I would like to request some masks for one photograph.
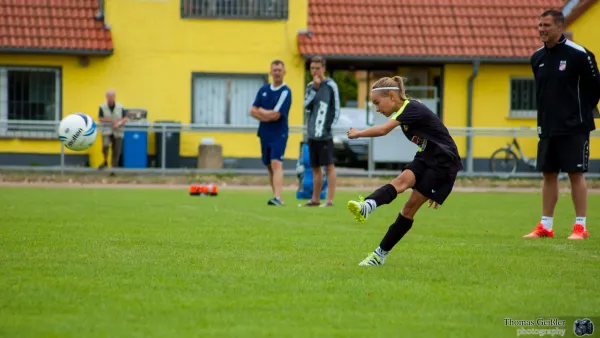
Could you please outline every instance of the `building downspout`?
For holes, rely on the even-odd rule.
[[[473,63],[473,69],[472,74],[468,77],[467,110],[467,128],[469,128],[467,132],[467,142],[466,147],[467,161],[466,165],[467,173],[473,173],[474,168],[473,163],[473,136],[470,130],[472,126],[473,94],[473,87],[474,81],[478,74],[479,71],[480,61],[476,59]]]

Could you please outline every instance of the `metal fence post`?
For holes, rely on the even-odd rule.
[[[373,138],[369,138],[368,147],[368,177],[371,178],[373,177],[374,169],[373,148]]]
[[[61,141],[61,146],[60,163],[61,175],[64,175],[65,159],[65,147],[63,143]]]
[[[369,126],[371,125],[370,116],[370,104],[369,106],[370,98],[370,83],[371,71],[367,70],[365,81],[366,81],[366,89],[367,87],[365,101],[366,114],[365,119],[366,117],[366,125]],[[368,178],[372,178],[374,173],[375,168],[373,156],[373,144],[374,142],[372,136],[368,142]]]
[[[473,132],[471,127],[467,127],[467,144],[468,142],[467,151],[467,173],[469,174],[473,174],[474,170],[473,151]]]
[[[167,135],[166,134],[167,128],[164,124],[162,127],[161,150],[161,170],[163,175],[164,175],[166,168],[166,139]]]

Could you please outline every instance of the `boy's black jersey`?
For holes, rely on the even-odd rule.
[[[437,115],[432,112],[429,108],[420,102],[415,100],[407,100],[397,113],[395,113],[390,117],[400,122],[400,127],[407,138],[420,148],[417,155],[431,165],[440,167],[454,171],[459,171],[463,169],[462,162],[458,152],[457,147],[449,132]]]
[[[594,54],[577,44],[567,39],[563,35],[555,46],[551,48],[545,46],[539,49],[531,56],[530,61],[536,85],[537,120],[538,134],[542,137],[547,137],[559,135],[578,134],[585,134],[595,129],[595,125],[592,111],[597,105],[600,98],[600,77]]]

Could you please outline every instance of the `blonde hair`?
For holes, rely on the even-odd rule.
[[[399,97],[403,100],[409,100],[408,96],[406,95],[404,81],[405,83],[406,79],[399,76],[395,76],[391,78],[389,77],[384,77],[376,81],[372,86],[372,90],[380,90],[386,92],[390,90],[395,90],[397,87],[399,91]]]

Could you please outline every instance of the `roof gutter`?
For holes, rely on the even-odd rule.
[[[563,6],[562,10],[564,17],[567,17],[575,7],[579,4],[580,0],[568,0],[564,6]]]
[[[599,1],[597,0],[589,0],[585,1],[577,0],[570,0],[563,8],[563,12],[565,17],[564,28],[568,27],[574,22],[582,15]]]
[[[468,79],[467,87],[467,142],[466,146],[467,166],[467,173],[473,173],[473,137],[472,132],[470,128],[472,128],[473,102],[473,93],[474,81],[478,74],[480,64],[480,60],[473,60],[473,70],[471,74]]]

